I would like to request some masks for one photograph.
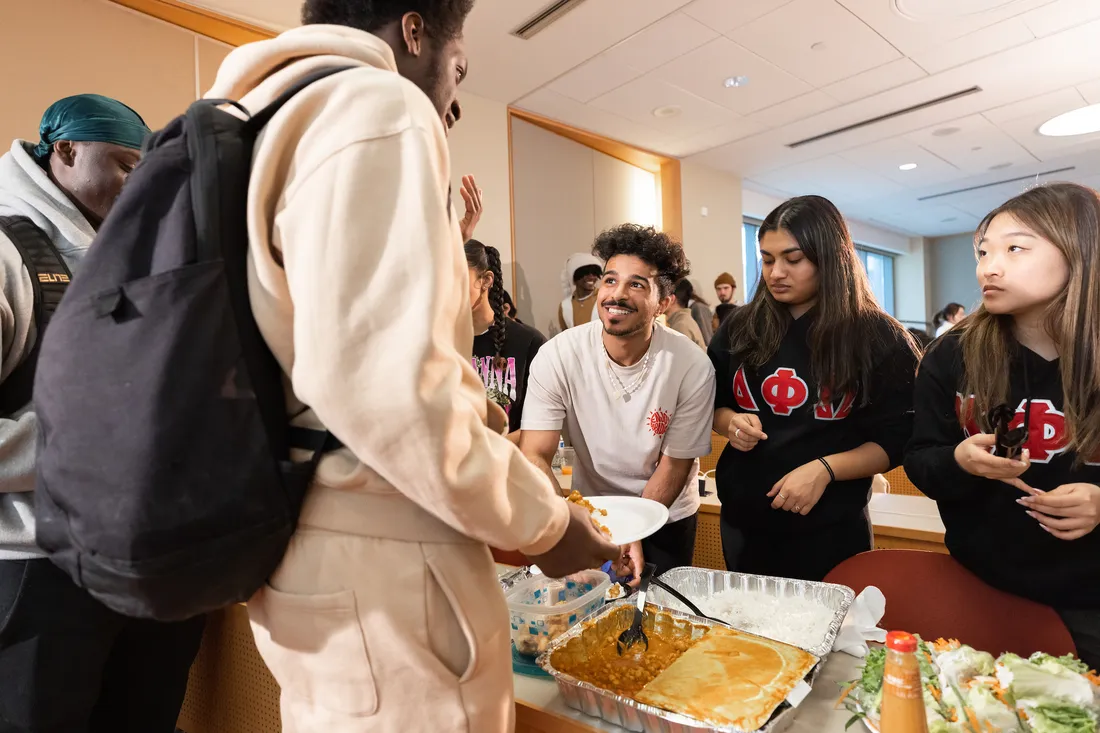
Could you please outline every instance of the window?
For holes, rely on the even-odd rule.
[[[743,223],[743,261],[745,265],[743,298],[742,302],[747,303],[753,298],[760,275],[761,269],[761,261],[758,244],[758,234],[760,221],[745,219]]]
[[[887,313],[893,316],[895,308],[894,295],[894,258],[889,255],[857,246],[857,252],[870,281],[872,291],[880,305]]]

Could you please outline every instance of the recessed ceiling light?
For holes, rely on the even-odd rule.
[[[746,86],[749,82],[749,78],[746,76],[732,76],[724,80],[724,86],[727,88],[733,88]]]
[[[1041,135],[1059,137],[1081,135],[1100,131],[1100,104],[1094,104],[1059,115],[1044,123],[1038,130]]]
[[[1010,162],[1005,162],[990,166],[989,170],[1002,170],[1008,168],[1013,164]]]
[[[899,165],[899,170],[904,171],[908,171],[916,169],[918,167],[916,163],[907,163]]]
[[[680,114],[682,110],[678,105],[667,105],[656,108],[652,111],[653,116],[660,118],[667,118],[674,117]]]
[[[931,134],[938,137],[950,136],[960,131],[960,127],[945,127],[934,130]]]

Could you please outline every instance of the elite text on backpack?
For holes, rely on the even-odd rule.
[[[71,273],[63,258],[45,233],[27,217],[19,216],[0,217],[0,230],[18,250],[31,280],[33,296],[33,316],[36,332],[34,345],[0,386],[0,415],[11,416],[29,404],[32,398],[35,371],[43,335],[71,281]]]
[[[268,107],[245,121],[202,100],[148,141],[146,156],[131,176],[52,321],[40,353],[34,396],[41,429],[36,497],[38,543],[73,580],[106,605],[122,614],[168,621],[183,619],[250,598],[276,568],[294,531],[301,503],[322,454],[338,445],[331,434],[288,427],[281,369],[263,340],[250,310],[246,273],[247,250],[246,198],[255,139],[264,125],[297,91],[342,69],[327,69],[305,78]],[[312,449],[312,461],[291,463],[290,447]]]

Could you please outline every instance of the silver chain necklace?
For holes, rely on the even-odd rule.
[[[647,350],[645,357],[643,358],[641,371],[629,386],[625,386],[614,370],[611,358],[605,347],[606,365],[609,377],[617,388],[613,396],[614,399],[622,398],[625,402],[630,402],[630,397],[641,385],[648,373],[651,349]]]

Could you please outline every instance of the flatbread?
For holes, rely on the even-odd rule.
[[[680,713],[715,726],[733,726],[745,731],[756,731],[764,725],[790,692],[809,673],[818,659],[799,648],[722,627],[715,627],[699,642],[680,657],[634,696],[637,701],[673,712]]]

